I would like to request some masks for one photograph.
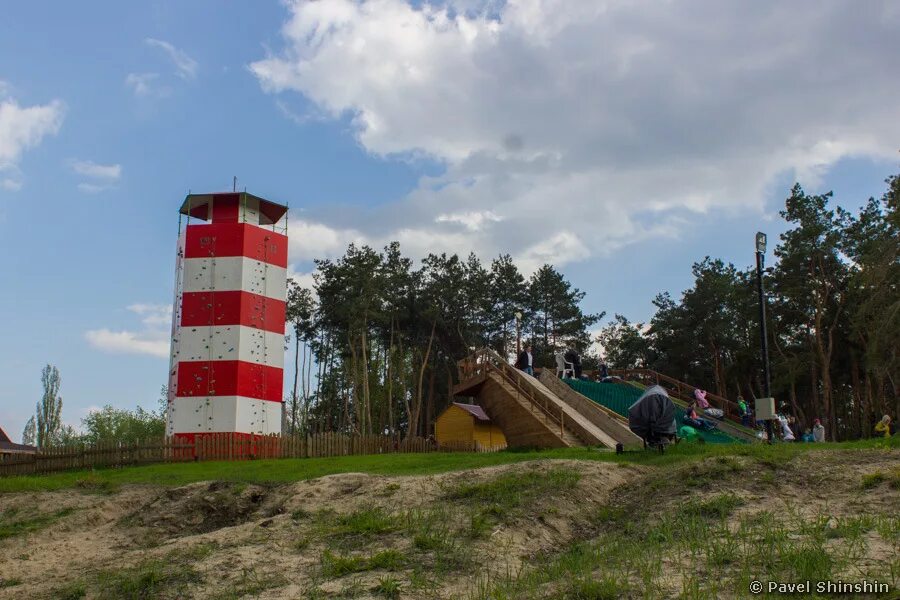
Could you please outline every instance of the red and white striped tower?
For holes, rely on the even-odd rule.
[[[284,349],[287,249],[286,225],[278,227],[288,207],[245,193],[188,194],[180,210],[187,218],[187,225],[179,231],[169,385],[168,434],[181,441],[192,442],[197,435],[215,433],[235,433],[246,436],[281,433]]]

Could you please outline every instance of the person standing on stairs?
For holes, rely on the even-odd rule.
[[[532,347],[530,344],[526,344],[524,348],[517,358],[516,367],[526,373],[533,376],[534,375],[533,366],[533,360]]]

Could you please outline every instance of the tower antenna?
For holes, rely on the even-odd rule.
[[[233,192],[236,192],[236,187],[237,177],[235,176],[233,176]]]

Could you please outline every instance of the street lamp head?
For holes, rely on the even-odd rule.
[[[519,310],[515,313],[515,317],[517,320],[521,320],[522,318],[522,314]]]
[[[767,238],[766,234],[762,232],[757,232],[756,237],[756,252],[764,254],[766,252]]]

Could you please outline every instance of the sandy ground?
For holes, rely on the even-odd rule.
[[[560,549],[585,534],[583,514],[602,505],[635,502],[643,494],[640,482],[655,469],[630,465],[577,461],[540,461],[432,476],[392,477],[347,473],[276,487],[205,482],[174,488],[129,485],[109,496],[78,490],[0,495],[0,512],[17,509],[19,514],[46,514],[67,508],[75,510],[40,531],[0,540],[0,580],[21,580],[20,584],[0,589],[0,598],[51,598],[63,585],[81,579],[89,582],[99,571],[121,569],[207,545],[209,552],[188,559],[206,580],[183,597],[240,597],[241,585],[251,591],[246,598],[302,598],[315,587],[326,593],[338,593],[347,582],[323,580],[318,574],[325,545],[315,538],[310,518],[296,518],[326,509],[342,515],[377,506],[391,513],[448,506],[448,519],[465,519],[468,513],[452,510],[445,493],[464,482],[488,481],[502,474],[566,468],[581,474],[575,488],[538,504],[540,508],[492,529],[487,536],[471,541],[471,551],[481,565],[500,573],[515,573],[531,556]],[[777,469],[768,483],[760,486],[754,477],[731,478],[719,488],[715,480],[704,489],[676,489],[670,496],[643,498],[644,503],[674,504],[693,494],[707,494],[727,490],[747,500],[741,511],[826,511],[836,516],[869,512],[884,514],[900,511],[900,491],[887,485],[862,492],[859,481],[865,473],[900,469],[900,452],[857,451],[809,454]],[[458,597],[471,582],[458,579],[433,592],[436,597]],[[401,535],[388,535],[375,548],[409,549],[409,540]],[[899,551],[873,539],[869,558],[881,559]],[[380,573],[361,574],[360,585],[367,590]],[[365,591],[356,597],[373,597]],[[307,547],[297,542],[309,538]]]

